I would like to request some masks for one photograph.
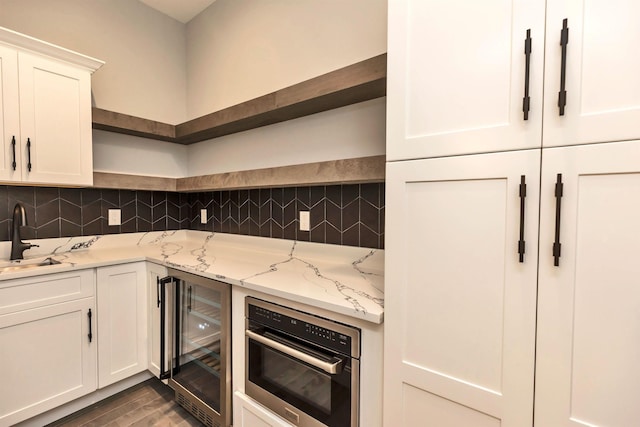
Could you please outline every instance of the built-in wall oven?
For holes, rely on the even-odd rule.
[[[246,329],[246,360],[245,393],[296,426],[356,427],[358,423],[360,331],[356,328],[247,296],[245,301]]]
[[[231,418],[230,295],[229,285],[221,282],[169,268],[169,276],[159,280],[158,287],[158,304],[161,308],[160,315],[160,363],[161,369],[160,379],[168,379],[168,385],[175,390],[176,401],[208,427],[225,427],[230,425]],[[165,344],[165,339],[170,340],[169,346]]]

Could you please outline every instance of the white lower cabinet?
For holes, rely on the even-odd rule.
[[[619,427],[638,425],[640,407],[636,403],[640,390],[640,285],[640,220],[640,141],[632,141],[414,161],[388,164],[386,249],[384,423],[388,427],[424,425],[450,426],[557,427],[598,426]],[[526,250],[521,263],[518,252],[521,229]],[[520,199],[520,176],[526,177],[526,198]]]
[[[102,388],[147,369],[147,275],[145,262],[133,263],[97,268],[97,287],[98,333],[100,337],[98,352],[98,387]]]
[[[0,426],[9,426],[96,390],[96,358],[97,344],[94,269],[75,272],[55,274],[0,282],[0,365],[4,371],[0,389]]]
[[[234,427],[293,427],[293,425],[284,420],[274,413],[253,400],[242,392],[236,391],[233,398],[234,420]]]
[[[151,263],[147,263],[147,275],[148,297],[147,301],[148,313],[148,337],[147,341],[148,349],[148,370],[159,378],[161,373],[161,285],[158,280],[168,275],[166,267]],[[164,371],[168,369],[169,362],[168,358],[170,342],[170,339],[165,339],[164,344]],[[165,304],[165,317],[171,313],[170,304]],[[170,299],[170,292],[165,292],[165,298]],[[165,331],[165,338],[167,338],[168,331]]]

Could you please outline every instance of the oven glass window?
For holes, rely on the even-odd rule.
[[[262,373],[264,380],[269,381],[281,388],[286,389],[288,393],[313,406],[327,414],[331,414],[331,379],[330,375],[311,368],[307,365],[292,359],[286,357],[277,352],[265,347],[263,348],[262,363]]]
[[[352,404],[351,385],[352,378],[351,361],[348,357],[343,359],[341,367],[337,374],[329,374],[298,359],[250,339],[248,339],[248,381],[254,385],[285,402],[290,406],[329,427],[339,427],[350,426]],[[261,396],[257,394],[252,396],[260,402]]]

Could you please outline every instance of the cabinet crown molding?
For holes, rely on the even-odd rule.
[[[0,43],[11,46],[18,49],[25,50],[41,54],[85,68],[91,72],[97,71],[105,62],[94,58],[35,38],[0,26]]]

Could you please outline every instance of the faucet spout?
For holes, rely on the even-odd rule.
[[[32,247],[37,247],[38,245],[22,242],[20,234],[21,227],[26,226],[27,224],[27,218],[24,206],[20,203],[16,203],[13,213],[12,241],[10,261],[11,260],[23,259],[23,252]]]

